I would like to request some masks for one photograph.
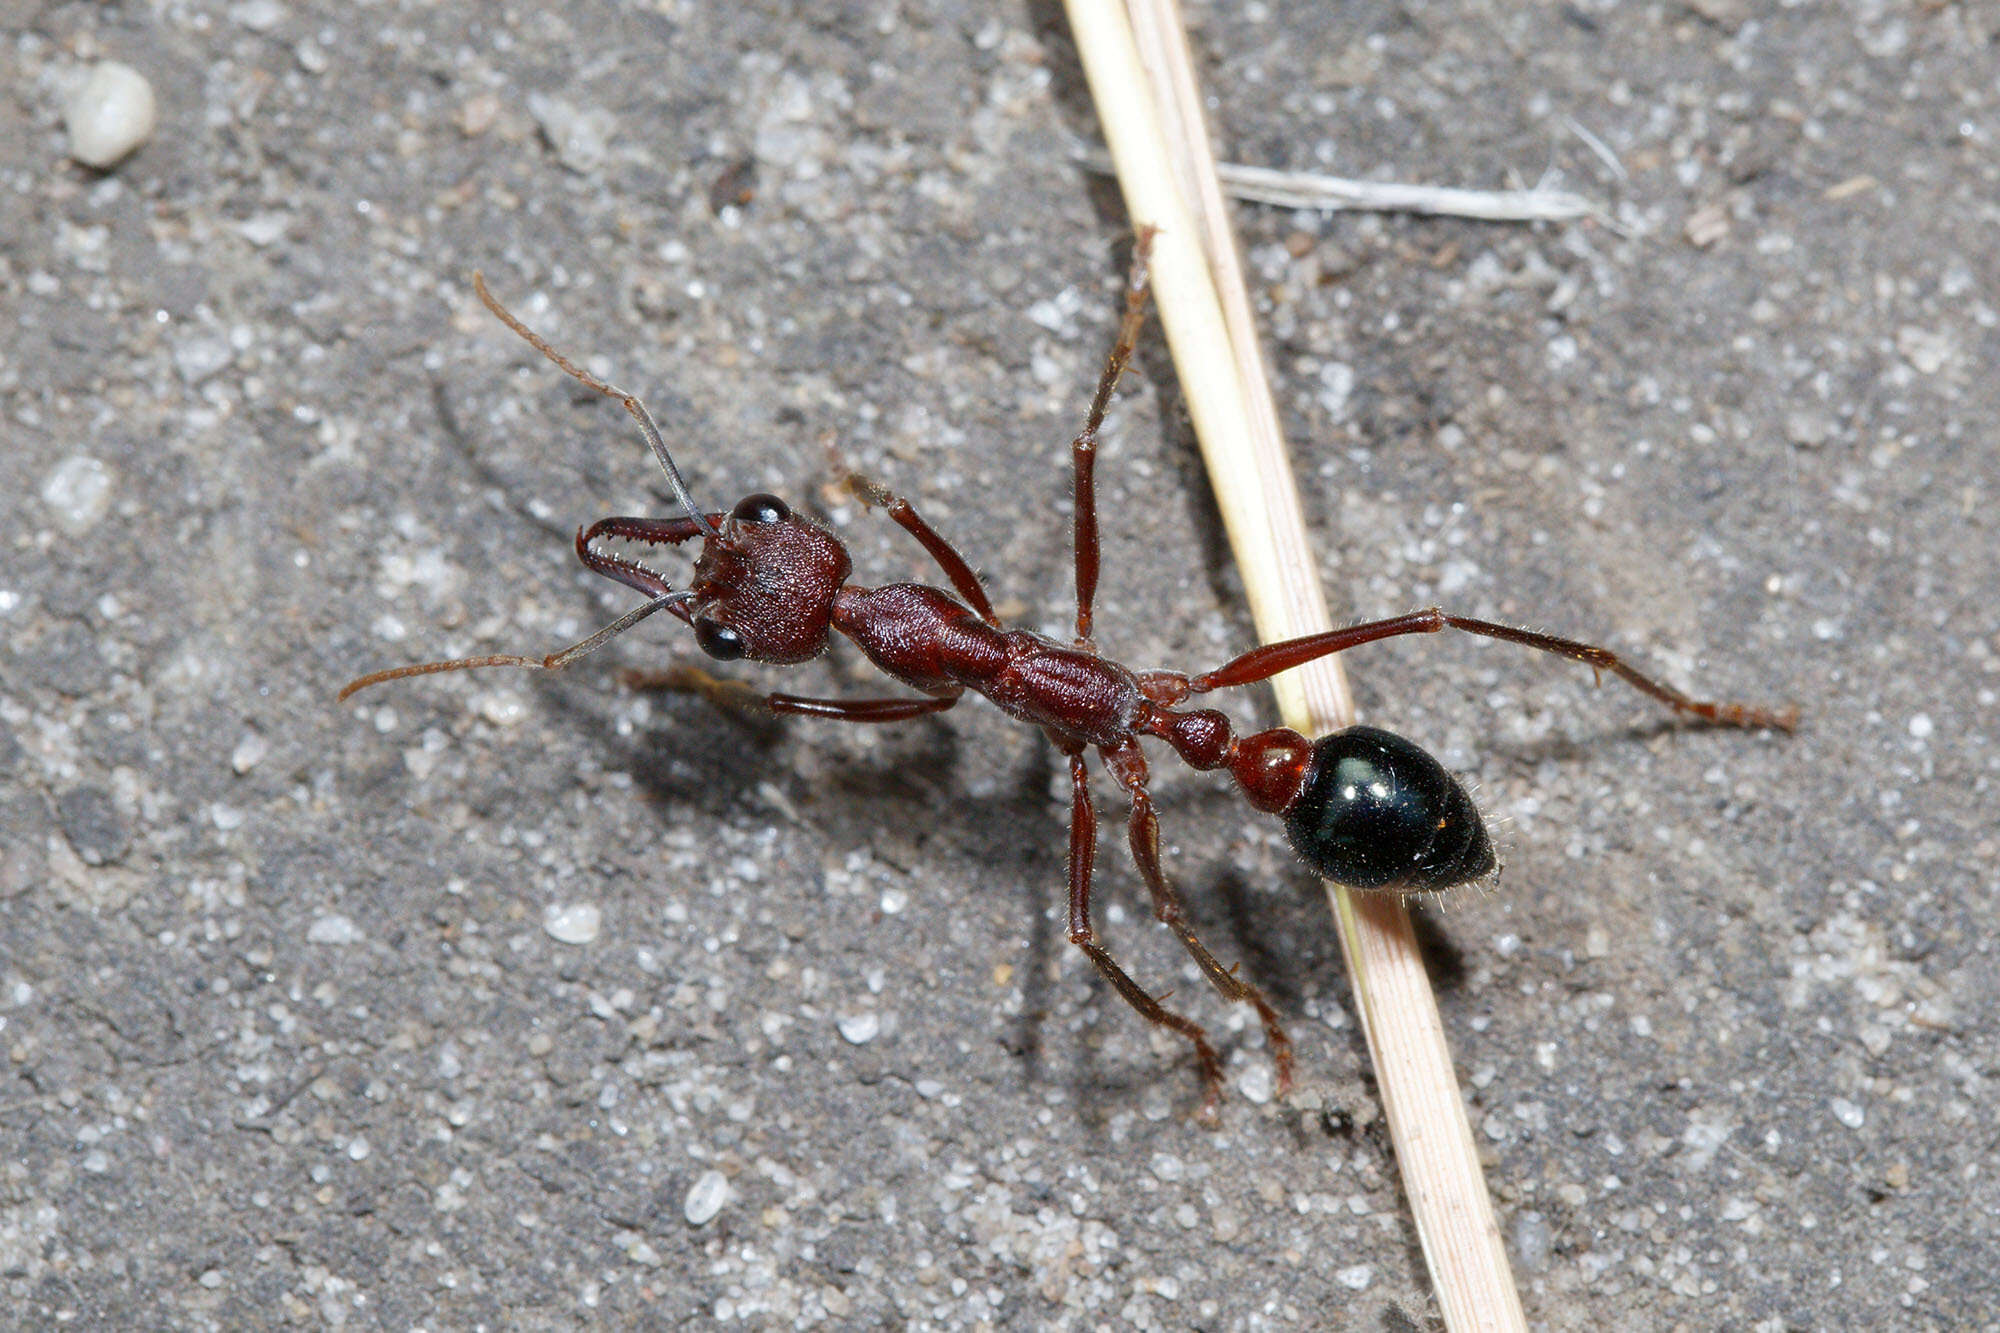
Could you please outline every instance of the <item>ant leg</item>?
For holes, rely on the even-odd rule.
[[[637,691],[666,691],[698,694],[717,707],[739,711],[803,715],[832,720],[865,723],[898,722],[945,711],[959,701],[961,691],[941,697],[849,699],[816,698],[778,693],[766,694],[741,681],[716,676],[698,666],[683,664],[655,670],[629,669],[619,673],[620,684]]]
[[[1233,968],[1224,968],[1197,937],[1161,864],[1157,815],[1148,790],[1148,765],[1136,740],[1128,739],[1117,746],[1101,749],[1108,769],[1129,795],[1132,806],[1127,828],[1131,854],[1151,894],[1155,917],[1173,930],[1202,972],[1226,999],[1250,1004],[1258,1013],[1274,1061],[1280,1098],[1290,1093],[1293,1081],[1293,1047],[1274,1008],[1257,988],[1240,979]]]
[[[1072,813],[1068,863],[1068,938],[1087,955],[1107,982],[1148,1021],[1178,1033],[1193,1044],[1205,1095],[1198,1118],[1210,1126],[1218,1121],[1222,1084],[1221,1065],[1202,1028],[1191,1020],[1166,1008],[1133,981],[1102,947],[1090,918],[1090,897],[1096,840],[1096,818],[1089,793],[1083,753],[1080,747],[1066,748],[1072,780]]]
[[[1252,649],[1218,669],[1189,678],[1165,672],[1149,672],[1142,683],[1150,700],[1176,703],[1192,694],[1261,681],[1298,665],[1366,643],[1413,633],[1438,633],[1450,628],[1524,646],[1583,663],[1599,674],[1608,672],[1672,709],[1719,725],[1790,730],[1797,724],[1797,708],[1772,709],[1737,702],[1700,700],[1641,672],[1607,648],[1532,631],[1448,614],[1434,607],[1383,620],[1370,622]]]
[[[1074,492],[1074,546],[1077,594],[1077,640],[1086,645],[1091,639],[1095,595],[1100,573],[1100,551],[1094,483],[1094,471],[1097,435],[1107,413],[1110,398],[1135,348],[1142,321],[1147,290],[1147,274],[1153,229],[1145,228],[1139,232],[1128,277],[1125,308],[1116,341],[1103,370],[1083,429],[1072,441]]]
[[[956,691],[947,696],[914,698],[836,699],[806,697],[775,693],[766,696],[766,704],[773,713],[805,715],[824,719],[860,723],[881,723],[903,721],[948,710],[960,699],[960,693]]]
[[[852,471],[845,471],[841,484],[866,506],[884,508],[893,521],[912,535],[945,573],[959,594],[987,624],[997,629],[1001,624],[977,575],[953,545],[926,522],[907,499]]]
[[[624,668],[617,673],[617,680],[622,687],[635,692],[665,692],[697,694],[716,709],[744,714],[763,714],[769,711],[764,692],[742,681],[713,674],[691,663],[681,663],[663,668]]]
[[[1793,704],[1777,710],[1730,701],[1700,701],[1637,670],[1609,649],[1533,631],[1452,615],[1444,615],[1445,624],[1458,630],[1524,646],[1584,663],[1597,674],[1607,671],[1670,708],[1722,725],[1792,731],[1798,722],[1798,710]]]

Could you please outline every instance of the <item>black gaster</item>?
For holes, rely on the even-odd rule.
[[[1443,889],[1479,878],[1494,870],[1495,861],[1484,823],[1466,790],[1428,753],[1402,736],[1372,727],[1356,726],[1325,736],[1314,743],[1311,766],[1296,801],[1283,813],[1288,837],[1296,853],[1318,874],[1354,888],[1416,892]]]

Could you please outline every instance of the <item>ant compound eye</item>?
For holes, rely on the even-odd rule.
[[[698,646],[707,655],[717,660],[727,661],[740,659],[746,654],[747,646],[741,635],[736,631],[714,620],[702,618],[694,621],[693,625]]]
[[[773,495],[765,493],[756,493],[741,499],[731,511],[731,518],[739,522],[765,524],[782,522],[790,517],[791,511],[784,501]]]
[[[1298,797],[1284,813],[1288,838],[1301,858],[1326,877],[1355,888],[1417,892],[1447,888],[1479,878],[1494,869],[1495,861],[1483,820],[1465,790],[1430,754],[1403,737],[1373,727],[1355,726],[1322,738],[1314,744],[1310,766]]]

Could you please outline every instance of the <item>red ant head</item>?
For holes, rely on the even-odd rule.
[[[702,651],[719,660],[748,659],[778,665],[802,663],[826,649],[835,595],[852,570],[847,552],[835,537],[816,524],[796,514],[778,497],[758,492],[739,501],[713,534],[704,537],[686,612]]]

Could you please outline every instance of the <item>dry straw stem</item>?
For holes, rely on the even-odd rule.
[[[1069,18],[1132,222],[1157,228],[1151,264],[1156,303],[1262,640],[1269,641],[1314,632],[1330,625],[1250,317],[1248,301],[1214,168],[1182,25],[1170,0],[1067,0]],[[1526,1328],[1478,1162],[1470,1127],[1405,904],[1389,895],[1362,896],[1329,884],[1330,897],[1418,1234],[1447,1327],[1456,1330]],[[1287,723],[1311,735],[1352,722],[1352,706],[1337,659],[1323,659],[1273,682]]]
[[[1216,169],[1222,183],[1233,197],[1280,206],[1327,211],[1350,210],[1402,212],[1500,222],[1569,221],[1589,217],[1605,218],[1605,211],[1583,197],[1569,192],[1539,187],[1516,190],[1480,190],[1406,183],[1365,181],[1316,173],[1285,171],[1241,164],[1219,163]]]

